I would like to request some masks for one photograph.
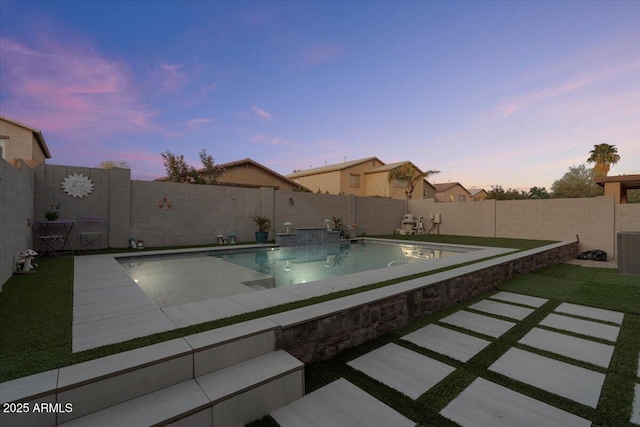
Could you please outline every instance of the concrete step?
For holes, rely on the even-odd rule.
[[[0,413],[0,426],[7,427],[20,426],[49,427],[67,422],[156,392],[160,392],[173,386],[183,385],[196,378],[275,351],[275,323],[266,319],[254,320],[140,348],[10,381],[0,384],[0,403],[29,402],[30,406],[59,403],[72,405],[73,410],[23,414]]]
[[[240,426],[259,418],[301,397],[304,393],[304,365],[283,350],[278,350],[154,392],[58,425],[69,427],[77,426],[108,427],[112,426],[133,427],[161,425],[196,425],[222,427],[231,426]]]

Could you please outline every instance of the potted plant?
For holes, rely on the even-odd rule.
[[[52,204],[50,206],[50,210],[46,210],[44,213],[45,219],[49,221],[55,221],[59,219],[59,213],[58,209],[60,208],[60,204],[56,205]]]
[[[266,217],[257,215],[250,218],[255,222],[257,227],[257,231],[255,233],[255,238],[258,243],[266,243],[268,239],[268,232],[271,225],[271,220]]]

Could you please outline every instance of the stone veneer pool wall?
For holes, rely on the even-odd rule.
[[[494,289],[496,285],[510,278],[575,258],[578,250],[578,242],[565,243],[543,250],[531,250],[529,255],[518,253],[452,270],[411,280],[375,291],[377,297],[369,300],[363,298],[362,304],[346,306],[343,310],[331,311],[324,316],[320,309],[316,318],[309,318],[308,314],[304,320],[296,321],[295,317],[279,321],[282,327],[276,330],[276,347],[285,350],[305,363],[329,359],[344,349],[355,346],[408,325],[417,319],[456,305],[482,293]],[[383,289],[388,289],[386,298]],[[330,308],[332,301],[325,303]],[[466,268],[470,272],[461,274]],[[282,313],[283,318],[288,317],[286,313]]]

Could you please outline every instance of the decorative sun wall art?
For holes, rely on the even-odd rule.
[[[89,178],[84,176],[81,174],[73,174],[64,179],[61,185],[66,194],[75,198],[81,198],[86,196],[93,191],[94,186]]]

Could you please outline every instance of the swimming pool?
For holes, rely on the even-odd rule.
[[[248,250],[211,250],[186,254],[130,257],[118,259],[121,265],[144,292],[160,307],[167,307],[210,299],[313,282],[377,269],[394,268],[407,264],[422,263],[474,250],[474,248],[373,241],[364,239],[327,245],[296,247],[273,247]]]

